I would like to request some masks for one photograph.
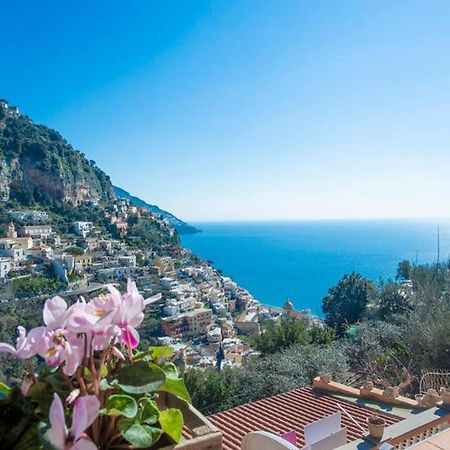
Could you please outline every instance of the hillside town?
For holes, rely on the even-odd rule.
[[[282,309],[263,306],[247,291],[230,278],[222,275],[209,264],[199,259],[188,250],[178,245],[167,245],[162,252],[130,246],[126,241],[129,231],[129,221],[137,217],[144,216],[163,228],[169,236],[174,236],[175,231],[165,219],[150,212],[146,209],[133,206],[127,199],[116,199],[107,215],[110,226],[109,233],[89,221],[75,221],[70,224],[70,232],[62,234],[55,231],[48,213],[42,210],[9,210],[6,236],[0,237],[0,271],[1,287],[0,298],[2,302],[16,301],[25,302],[37,294],[21,291],[20,286],[27,280],[31,282],[43,275],[57,281],[56,291],[42,296],[47,297],[57,294],[74,301],[80,296],[88,297],[96,295],[110,285],[122,285],[130,278],[135,280],[140,291],[146,296],[161,294],[159,300],[152,305],[151,314],[160,322],[153,334],[162,344],[171,346],[177,351],[179,364],[186,368],[192,367],[219,368],[243,365],[258,353],[246,341],[245,336],[259,336],[261,320],[277,320],[297,314],[288,300]],[[301,314],[302,319],[313,320],[306,314]]]

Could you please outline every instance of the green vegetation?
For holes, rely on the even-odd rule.
[[[184,375],[194,403],[206,415],[248,402],[310,384],[313,377],[324,372],[330,372],[336,380],[344,380],[349,372],[363,379],[382,380],[387,384],[398,385],[409,373],[414,381],[404,394],[412,397],[417,391],[421,371],[432,368],[450,370],[450,263],[429,265],[412,265],[406,261],[399,263],[397,280],[377,285],[355,273],[344,276],[329,292],[323,303],[327,327],[315,326],[307,330],[302,322],[291,320],[275,324],[264,324],[262,335],[253,342],[263,356],[240,369],[227,369],[219,373],[213,369],[205,371],[191,370]]]
[[[40,325],[42,320],[42,312],[45,299],[28,299],[25,301],[16,301],[4,303],[0,303],[0,315],[2,319],[0,322],[0,342],[14,342],[17,337],[17,332],[16,327],[20,325],[25,327],[29,330]],[[17,360],[14,356],[7,354],[2,354],[0,358],[0,379],[5,382],[12,384],[19,382],[23,377],[25,369],[25,362]]]
[[[374,298],[376,292],[373,283],[354,272],[349,275],[345,275],[336,286],[329,289],[328,295],[324,298],[322,307],[327,325],[336,328],[338,333],[342,333],[345,327],[362,319],[368,305]]]
[[[79,247],[71,247],[67,249],[66,248],[65,252],[75,256],[83,255],[85,253],[83,249]]]
[[[111,200],[114,196],[109,178],[105,173],[92,164],[79,152],[73,149],[67,141],[57,132],[45,126],[32,123],[26,116],[5,118],[2,122],[4,126],[0,127],[0,160],[4,161],[8,167],[14,165],[14,170],[11,170],[10,189],[9,200],[14,201],[19,205],[28,206],[42,205],[50,206],[55,202],[63,202],[67,199],[75,201],[77,197],[77,190],[80,183],[96,193],[99,199],[106,201]]]
[[[132,222],[131,220],[130,229],[127,238],[127,243],[131,248],[146,249],[151,249],[155,251],[159,254],[164,254],[164,249],[171,246],[175,246],[179,245],[179,239],[176,233],[171,234],[168,226],[144,216],[142,217],[134,216]]]
[[[278,324],[270,320],[267,325],[263,329],[261,335],[256,338],[255,343],[256,349],[264,355],[268,355],[289,347],[294,344],[307,344],[309,340],[309,335],[305,323],[302,321],[294,319],[289,319]]]
[[[52,278],[43,276],[30,276],[32,277],[21,278],[17,278],[12,281],[13,285],[13,291],[14,297],[18,299],[34,297],[53,294],[64,289],[65,285],[56,278]]]
[[[289,348],[280,351],[274,354],[257,359],[247,366],[237,369],[227,369],[219,373],[213,369],[207,370],[190,370],[185,375],[185,381],[194,405],[205,414],[209,414],[293,389],[309,385],[312,379],[319,371],[331,372],[336,380],[342,380],[348,367],[346,361],[345,348],[336,343],[325,346],[295,344]]]

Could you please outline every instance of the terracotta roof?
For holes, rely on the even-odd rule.
[[[304,426],[338,411],[342,411],[338,405],[344,408],[356,421],[362,427],[366,430],[366,419],[373,413],[372,409],[323,393],[319,393],[307,387],[274,396],[211,415],[207,418],[223,432],[223,450],[240,450],[243,437],[249,432],[258,430],[271,432],[277,434],[282,434],[291,430],[295,430],[297,435],[297,446],[301,449],[304,445]],[[348,442],[361,438],[364,432],[343,412],[342,417],[342,426],[347,428]],[[378,415],[386,420],[387,425],[393,424],[403,419],[397,416],[378,411]]]

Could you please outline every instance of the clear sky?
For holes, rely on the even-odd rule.
[[[110,175],[115,184],[187,220],[205,220],[422,217],[450,217],[450,1],[350,0],[343,1],[305,0],[179,0],[140,0],[14,1],[0,0],[1,31],[0,46],[0,96],[19,106],[36,121],[55,128]]]

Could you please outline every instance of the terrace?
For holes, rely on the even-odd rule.
[[[208,421],[223,434],[222,447],[204,447],[228,450],[262,450],[261,441],[266,449],[341,450],[370,450],[374,449],[395,450],[411,449],[420,450],[450,450],[450,407],[440,401],[434,406],[425,408],[416,401],[399,395],[390,396],[377,389],[358,389],[331,381],[324,381],[317,376],[311,387],[302,388],[243,405],[209,416]],[[326,419],[332,417],[339,417],[340,438],[335,440],[328,435],[321,443],[308,441],[308,426],[325,426]],[[376,439],[367,432],[367,419],[375,414],[385,422],[385,426],[382,438]],[[254,436],[257,447],[250,445]],[[283,435],[289,440],[280,439]]]

